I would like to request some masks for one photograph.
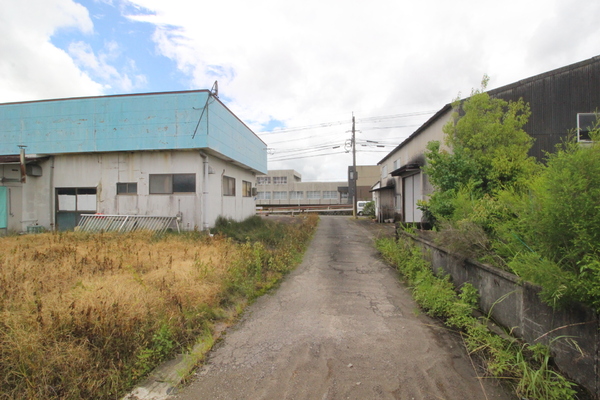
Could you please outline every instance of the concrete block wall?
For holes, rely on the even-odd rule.
[[[483,312],[518,337],[531,344],[540,343],[550,346],[554,361],[563,374],[591,392],[595,399],[600,399],[599,358],[600,323],[598,313],[583,305],[575,304],[563,309],[554,309],[541,301],[538,295],[541,288],[519,280],[517,276],[502,270],[454,255],[425,239],[410,235],[403,235],[422,248],[426,257],[430,260],[434,271],[441,270],[450,275],[457,288],[466,283],[471,283],[480,293],[480,307]]]

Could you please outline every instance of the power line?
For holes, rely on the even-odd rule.
[[[326,128],[339,125],[347,124],[348,120],[344,120],[340,121],[326,122],[316,124],[297,127],[293,127],[271,131],[257,133],[260,135],[269,135],[273,134],[293,132],[312,129]],[[434,114],[436,110],[431,111],[426,111],[406,113],[378,116],[368,117],[357,119],[357,122],[372,123],[381,122],[382,120],[386,120],[400,118],[404,118],[423,115]]]
[[[282,158],[278,159],[270,159],[269,161],[273,162],[284,161],[299,159],[309,158],[325,156],[330,155],[342,154],[346,154],[345,150],[342,152],[334,152],[322,154],[311,155],[295,157]]]
[[[292,139],[288,139],[283,141],[273,142],[269,142],[272,144],[286,143],[294,141],[299,141],[319,137],[323,138],[326,137],[334,136],[344,134],[340,132],[336,132],[336,133],[320,135],[316,135],[312,136],[298,138]]]

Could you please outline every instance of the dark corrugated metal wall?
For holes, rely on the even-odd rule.
[[[529,154],[541,160],[544,158],[545,152],[554,152],[556,145],[572,131],[574,132],[577,126],[576,113],[586,113],[600,111],[600,56],[595,58],[514,83],[510,85],[489,91],[490,96],[498,97],[508,101],[515,101],[521,98],[530,104],[532,114],[524,129],[536,140]]]

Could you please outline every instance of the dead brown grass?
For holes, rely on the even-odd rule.
[[[48,233],[0,238],[0,399],[49,399],[116,398],[129,386],[145,374],[162,358],[178,349],[184,349],[209,328],[210,323],[222,314],[220,306],[228,301],[234,274],[239,281],[247,278],[246,265],[259,262],[266,266],[279,264],[260,246],[241,245],[221,236],[175,235],[158,238],[149,233],[113,234]],[[274,272],[260,273],[260,280],[254,271],[251,280],[258,286],[274,281]]]

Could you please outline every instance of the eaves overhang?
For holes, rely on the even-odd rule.
[[[0,164],[20,164],[20,155],[16,154],[18,155],[0,155]],[[42,161],[44,161],[50,158],[49,156],[25,156],[25,160],[26,164],[32,163],[36,163]]]
[[[421,165],[417,163],[411,163],[403,166],[393,171],[392,170],[391,176],[396,177],[405,177],[413,175],[419,173],[421,169]]]
[[[395,190],[395,185],[387,185],[389,186],[378,187],[380,188],[371,189],[369,192],[378,192],[388,190]]]

